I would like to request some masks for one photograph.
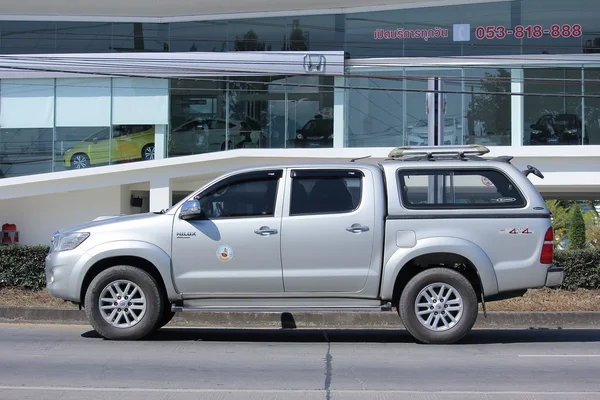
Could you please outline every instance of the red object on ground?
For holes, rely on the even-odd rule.
[[[5,231],[16,231],[16,224],[12,224],[6,223],[2,225],[2,230]]]

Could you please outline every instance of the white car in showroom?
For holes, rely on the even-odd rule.
[[[247,148],[260,147],[260,143],[263,133],[259,122],[249,117],[242,120],[235,119],[213,118],[195,117],[172,130],[171,135],[173,142],[174,149],[173,153],[177,155],[192,154],[198,154],[236,148]]]
[[[428,145],[428,120],[419,120],[416,124],[408,126],[408,146],[424,146]],[[444,120],[444,141],[443,145],[455,145],[459,144],[459,139],[462,133],[462,124],[460,118],[450,117],[446,117]]]

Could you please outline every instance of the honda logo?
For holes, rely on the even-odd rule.
[[[305,71],[310,72],[323,72],[325,68],[325,57],[321,55],[304,55],[304,67]]]

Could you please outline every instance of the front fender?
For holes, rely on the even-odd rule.
[[[426,238],[418,240],[415,246],[410,248],[399,248],[389,257],[384,266],[381,295],[383,299],[392,299],[396,279],[402,268],[410,261],[416,257],[434,253],[453,253],[464,257],[470,261],[475,267],[480,277],[485,296],[496,294],[498,293],[498,286],[496,274],[492,263],[486,253],[478,246],[475,243],[462,239],[450,237],[437,237],[433,238]]]
[[[71,277],[70,287],[76,288],[78,297],[86,274],[94,264],[104,259],[122,256],[130,256],[142,258],[153,264],[158,271],[164,283],[167,295],[171,300],[180,297],[173,283],[171,272],[171,259],[167,253],[159,247],[150,243],[141,241],[127,241],[118,241],[106,242],[86,250],[90,258],[84,263],[76,266],[72,272]]]

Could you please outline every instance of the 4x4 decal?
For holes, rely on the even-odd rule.
[[[526,227],[515,227],[513,228],[504,228],[499,230],[499,233],[502,234],[521,235],[524,234],[532,234],[534,233],[530,228]]]

